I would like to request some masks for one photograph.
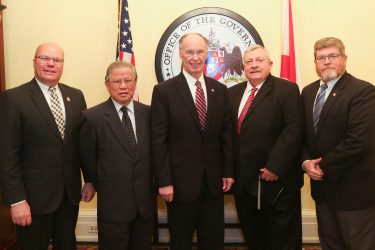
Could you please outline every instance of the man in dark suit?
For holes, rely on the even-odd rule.
[[[199,249],[222,249],[224,238],[224,222],[223,193],[229,190],[233,184],[231,123],[229,105],[229,99],[226,87],[222,84],[203,75],[204,64],[207,56],[208,40],[199,33],[190,33],[181,37],[179,44],[179,51],[182,62],[182,72],[177,76],[155,86],[153,93],[151,109],[152,153],[155,178],[159,189],[159,193],[166,202],[168,210],[168,221],[171,238],[170,247],[174,250],[190,250],[192,246],[192,240],[195,228],[197,232],[197,243]]]
[[[98,221],[99,243],[100,249],[123,250],[127,249],[138,250],[151,250],[151,240],[153,225],[153,216],[155,209],[155,191],[153,187],[151,168],[151,147],[149,131],[150,121],[149,107],[136,101],[132,100],[135,91],[137,80],[136,70],[132,64],[126,62],[118,61],[109,65],[105,78],[105,84],[110,96],[109,100],[83,112],[84,119],[80,133],[80,153],[82,161],[93,181],[98,194]]]
[[[305,87],[302,93],[305,125],[305,139],[303,151],[303,166],[311,180],[311,188],[312,196],[315,201],[320,242],[323,249],[359,249],[364,250],[375,249],[375,142],[375,89],[372,84],[358,79],[346,72],[346,60],[345,47],[341,40],[331,37],[318,40],[315,44],[314,51],[316,72],[321,79]]]
[[[81,111],[86,108],[84,97],[80,90],[69,87],[59,82],[63,70],[64,56],[63,50],[57,45],[52,43],[47,43],[39,46],[36,50],[33,62],[35,78],[29,82],[13,89],[7,90],[1,95],[0,104],[0,176],[4,198],[4,204],[11,205],[11,214],[13,222],[17,225],[18,240],[21,249],[47,249],[51,238],[54,248],[59,249],[76,249],[75,229],[81,195],[81,175],[78,151],[78,134],[80,115]],[[85,183],[81,200],[90,201],[96,192],[91,183]]]
[[[270,74],[272,63],[268,52],[263,46],[254,44],[245,50],[243,58],[244,71],[248,80],[229,89],[233,123],[233,131],[235,158],[235,201],[239,219],[247,247],[251,249],[263,250],[268,249],[287,250],[302,249],[301,209],[300,189],[303,184],[302,171],[297,162],[297,157],[302,137],[302,128],[300,112],[300,96],[298,86],[286,80],[275,77]]]

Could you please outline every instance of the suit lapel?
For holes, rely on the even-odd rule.
[[[146,127],[144,109],[142,109],[138,102],[134,101],[133,100],[134,106],[134,110],[136,125],[137,144],[138,145],[137,150],[137,155],[143,144],[144,138],[145,137],[144,132],[149,130]]]
[[[65,86],[60,84],[59,83],[59,88],[62,94],[64,104],[65,108],[65,137],[70,134],[72,124],[73,108],[71,102],[70,95],[69,97],[69,92]]]
[[[196,125],[199,130],[201,130],[200,125],[200,123],[194,100],[191,93],[186,80],[182,73],[181,72],[178,76],[177,81],[176,88],[183,101],[191,114]]]
[[[317,136],[318,136],[320,132],[320,128],[324,126],[323,125],[326,119],[329,112],[333,106],[336,101],[340,96],[342,94],[345,87],[345,85],[346,73],[335,85],[331,92],[330,93],[326,101],[325,102],[320,115],[318,125]]]
[[[116,109],[111,99],[109,99],[104,107],[104,114],[107,118],[107,123],[112,132],[123,148],[129,155],[130,156],[132,156],[130,147],[126,141],[127,140],[124,128],[118,114]]]
[[[212,123],[213,117],[213,112],[216,101],[215,89],[215,85],[213,84],[209,78],[205,77],[206,90],[207,96],[207,102],[206,121],[206,131],[208,130],[211,123]]]
[[[320,81],[315,81],[317,82],[313,83],[312,89],[308,92],[306,94],[306,101],[305,105],[304,112],[306,112],[305,116],[307,120],[306,125],[308,132],[308,133],[313,135],[315,134],[313,126],[313,109],[315,101],[316,96],[320,86]]]
[[[239,107],[243,96],[247,85],[247,81],[245,82],[239,83],[240,86],[239,87],[234,95],[233,100],[232,110],[232,114],[235,114],[233,118],[234,121],[237,121],[238,119]]]
[[[29,87],[30,93],[30,95],[33,101],[45,119],[52,131],[58,139],[62,140],[61,136],[51,110],[47,102],[43,93],[35,79],[33,79],[30,83]]]
[[[272,89],[272,78],[271,74],[265,81],[262,86],[258,91],[258,92],[253,100],[253,101],[244,119],[242,127],[246,125],[245,120],[247,120],[251,115],[251,114],[264,99],[271,91]]]

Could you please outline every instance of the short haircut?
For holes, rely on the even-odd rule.
[[[323,38],[317,41],[314,46],[314,59],[316,56],[316,52],[324,48],[331,47],[337,47],[340,53],[341,54],[345,56],[345,46],[343,42],[339,39],[334,37],[325,37],[327,38]]]
[[[135,76],[135,80],[137,80],[137,75],[136,68],[131,63],[123,61],[117,61],[113,62],[108,66],[105,77],[105,81],[108,81],[110,77],[112,72],[114,69],[123,68],[127,68],[131,69],[134,76]]]
[[[243,62],[245,59],[246,54],[247,54],[255,50],[259,49],[263,49],[265,53],[268,60],[271,60],[270,57],[269,51],[263,46],[258,44],[253,44],[251,45],[247,48],[245,50],[243,56]]]

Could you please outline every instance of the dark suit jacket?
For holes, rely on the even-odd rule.
[[[303,178],[301,167],[297,162],[297,155],[300,148],[302,137],[302,125],[300,111],[300,93],[297,85],[288,81],[269,75],[256,95],[250,108],[241,126],[241,135],[239,136],[236,131],[239,106],[243,95],[246,88],[247,82],[240,83],[229,89],[229,93],[231,98],[231,106],[233,121],[233,131],[236,173],[235,188],[236,193],[240,195],[244,187],[249,193],[257,196],[258,182],[258,177],[260,173],[260,169],[265,167],[280,177],[279,181],[275,182],[262,182],[263,195],[271,196],[277,193],[283,185],[285,190],[298,190],[303,184]]]
[[[33,214],[45,214],[53,212],[57,209],[62,199],[65,190],[69,198],[74,205],[78,205],[81,195],[81,175],[78,151],[78,133],[81,110],[86,108],[84,97],[81,91],[62,84],[58,84],[64,99],[66,118],[65,138],[62,139],[49,106],[42,92],[35,79],[20,86],[6,91],[1,95],[0,106],[0,177],[5,204],[9,205],[27,199]]]
[[[232,159],[231,123],[229,105],[229,99],[226,86],[213,79],[205,77],[207,92],[207,125],[206,132],[201,131],[198,115],[193,98],[185,78],[182,73],[177,76],[155,86],[153,93],[151,109],[152,124],[151,128],[152,134],[152,155],[154,172],[157,184],[161,187],[174,185],[174,201],[190,202],[196,199],[200,191],[205,170],[209,189],[214,197],[220,197],[222,193],[222,177],[233,177]]]
[[[316,202],[324,201],[337,209],[350,210],[362,209],[375,205],[375,89],[372,84],[358,79],[349,74],[345,73],[333,88],[323,107],[319,121],[317,135],[313,133],[312,114],[314,102],[319,86],[319,80],[305,87],[302,93],[305,125],[305,140],[303,154],[303,160],[322,157],[321,168],[325,174],[322,181],[315,181],[311,180],[312,196]]]
[[[127,222],[135,218],[138,211],[143,218],[148,218],[153,215],[155,204],[155,192],[153,188],[150,157],[151,157],[150,146],[151,148],[149,132],[150,121],[149,106],[134,101],[134,107],[137,137],[137,152],[135,160],[132,158],[123,126],[111,98],[109,100],[98,105],[83,112],[84,120],[80,132],[80,154],[83,164],[87,169],[89,175],[93,181],[98,194],[98,216],[99,220],[115,222]]]

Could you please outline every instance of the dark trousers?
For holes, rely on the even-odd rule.
[[[331,207],[326,203],[316,204],[316,209],[318,224],[318,230],[320,242],[323,250],[371,250],[375,249],[375,207],[364,209],[363,210],[347,211],[338,210]]]
[[[223,195],[218,199],[212,196],[204,179],[199,197],[194,202],[177,202],[167,203],[168,213],[168,222],[171,239],[170,240],[170,246],[171,250],[191,250],[193,237],[195,230],[197,234],[197,247],[201,250],[222,250],[224,243],[224,212]]]
[[[65,193],[60,205],[57,210],[53,213],[45,215],[38,215],[32,214],[32,222],[30,226],[25,227],[17,226],[17,230],[19,246],[21,250],[46,250],[52,240],[53,250],[76,250],[76,240],[75,231],[78,214],[79,206],[74,206]]]
[[[298,250],[302,249],[302,230],[301,209],[300,190],[296,191],[292,193],[286,192],[281,193],[274,205],[268,204],[262,204],[261,210],[257,210],[257,197],[251,195],[244,189],[241,196],[235,196],[236,207],[239,219],[246,244],[249,250]]]
[[[98,228],[99,244],[100,250],[150,250],[151,246],[153,227],[153,217],[144,219],[138,215],[135,219],[129,222],[120,223],[112,222],[102,221],[98,217]]]

